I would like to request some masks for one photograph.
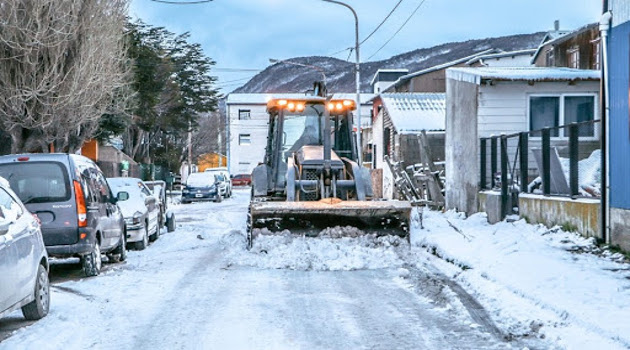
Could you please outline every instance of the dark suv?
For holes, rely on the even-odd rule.
[[[80,257],[85,276],[94,276],[100,273],[102,253],[107,253],[110,260],[121,261],[126,260],[126,236],[123,218],[104,176],[96,164],[84,156],[63,154],[20,154],[0,157],[0,176],[8,180],[13,190],[31,213],[36,214],[41,222],[41,228],[48,255],[55,257]]]

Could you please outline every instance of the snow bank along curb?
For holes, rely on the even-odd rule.
[[[426,211],[424,218],[424,229],[414,228],[412,232],[412,244],[419,246],[462,268],[458,269],[444,267],[445,273],[455,276],[458,282],[478,292],[477,298],[487,307],[499,310],[498,317],[508,324],[510,319],[542,320],[541,336],[554,337],[558,343],[571,348],[589,348],[599,346],[606,348],[630,348],[630,265],[622,262],[624,256],[596,248],[592,238],[587,238],[555,228],[550,230],[540,225],[530,225],[523,220],[511,223],[505,222],[489,225],[484,214],[476,214],[467,219],[455,212],[441,213]],[[526,303],[528,310],[522,310]]]

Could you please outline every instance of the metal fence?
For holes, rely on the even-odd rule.
[[[485,190],[489,189],[500,190],[502,217],[518,211],[518,193],[537,193],[548,196],[562,196],[574,198],[583,197],[600,197],[600,191],[598,185],[601,174],[599,167],[601,163],[599,127],[600,119],[531,131],[480,138],[480,189]]]

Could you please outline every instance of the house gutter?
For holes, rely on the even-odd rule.
[[[603,5],[604,12],[601,18],[599,25],[602,47],[602,62],[600,90],[601,92],[601,102],[604,106],[601,109],[601,117],[603,121],[602,140],[603,154],[601,168],[603,174],[602,179],[603,192],[601,200],[601,221],[602,238],[606,244],[610,244],[610,175],[609,171],[610,157],[609,153],[610,145],[609,137],[610,123],[610,108],[609,106],[610,102],[608,88],[608,36],[612,14],[608,9],[608,1],[604,0]]]

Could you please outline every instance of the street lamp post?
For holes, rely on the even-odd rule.
[[[356,95],[357,117],[357,135],[358,157],[358,162],[360,166],[363,166],[362,159],[361,128],[361,112],[360,89],[360,67],[359,34],[359,30],[358,17],[355,11],[352,7],[347,4],[340,1],[334,0],[321,0],[326,2],[333,3],[343,6],[349,9],[352,13],[354,17],[355,21],[355,73]]]

